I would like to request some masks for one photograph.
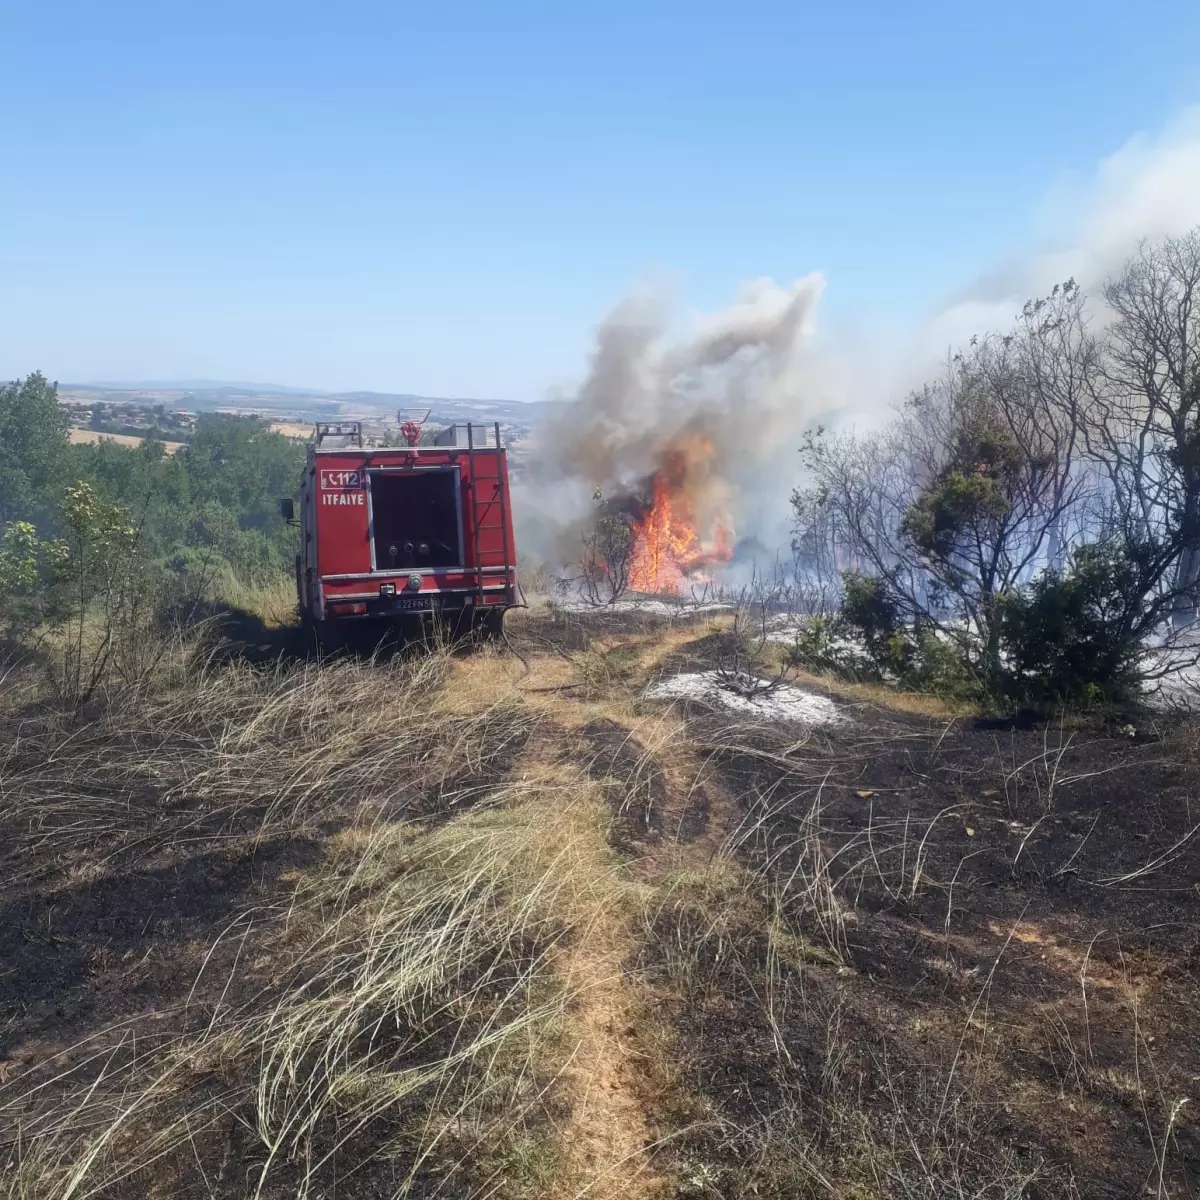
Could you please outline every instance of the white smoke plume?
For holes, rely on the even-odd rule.
[[[745,285],[736,303],[723,311],[697,320],[689,336],[672,340],[670,305],[657,294],[636,294],[620,302],[599,325],[586,377],[567,404],[557,405],[539,429],[534,503],[544,512],[549,504],[557,514],[562,550],[567,554],[594,487],[612,496],[642,490],[648,477],[671,461],[702,535],[717,523],[738,535],[754,531],[743,501],[765,468],[784,448],[794,459],[801,427],[822,407],[814,360],[804,352],[825,280],[815,273],[784,287],[764,278]]]

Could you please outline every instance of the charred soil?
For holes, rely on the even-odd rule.
[[[664,916],[647,954],[647,970],[665,980],[680,976],[676,945],[696,945],[700,984],[681,988],[671,1003],[693,1086],[720,1116],[694,1140],[694,1153],[724,1179],[723,1194],[827,1194],[830,1179],[872,1195],[1195,1196],[1200,1178],[1200,1138],[1193,1100],[1200,1077],[1200,841],[1200,758],[1191,724],[1151,725],[1135,737],[1099,725],[987,732],[964,722],[937,723],[863,706],[848,725],[808,735],[695,720],[694,731],[740,805],[735,858],[762,886],[741,929],[711,944],[711,896]]]
[[[676,671],[710,667],[725,642],[720,620],[689,625],[523,613],[509,633],[529,667],[492,647],[330,662],[229,653],[188,661],[151,696],[110,695],[93,713],[66,715],[35,699],[8,705],[0,806],[4,851],[0,914],[0,1133],[7,1170],[0,1195],[28,1200],[67,1196],[500,1196],[1183,1197],[1200,1195],[1200,750],[1191,722],[1065,723],[999,730],[838,698],[843,721],[817,729],[644,699],[647,683]]]

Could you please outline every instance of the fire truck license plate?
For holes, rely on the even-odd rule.
[[[398,604],[399,608],[403,610],[424,610],[432,608],[432,598],[428,597],[408,597],[399,599]]]

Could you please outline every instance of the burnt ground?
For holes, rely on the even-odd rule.
[[[0,1088],[39,1064],[75,1062],[110,1040],[120,1042],[126,1023],[156,1016],[175,1033],[178,1013],[190,1006],[203,1022],[219,997],[232,1006],[253,996],[276,967],[269,937],[258,953],[245,954],[285,907],[298,875],[319,863],[331,838],[360,818],[361,793],[353,787],[319,796],[311,810],[280,816],[272,793],[304,784],[285,775],[298,729],[279,739],[271,757],[285,773],[282,779],[264,762],[258,792],[230,797],[205,781],[222,761],[215,748],[230,724],[253,718],[254,699],[236,696],[240,711],[195,712],[194,721],[161,732],[134,701],[133,712],[97,710],[69,720],[45,702],[12,709],[0,717]],[[525,740],[485,728],[482,745],[431,777],[409,768],[427,752],[424,747],[396,747],[394,766],[378,768],[403,782],[385,798],[390,815],[430,823],[463,811],[505,778]],[[201,625],[198,659],[217,671],[235,667],[284,672],[321,662],[313,641],[297,626],[273,626],[257,615],[222,603],[190,607],[182,616]],[[526,653],[568,653],[587,645],[587,635],[576,620],[548,621],[519,640]],[[420,648],[399,654],[379,654],[370,646],[352,659],[402,665],[423,655]],[[372,734],[365,730],[359,751],[372,755]],[[296,704],[298,725],[307,699]]]
[[[1200,748],[1194,724],[1143,719],[1133,729],[1097,722],[1049,723],[1033,730],[980,728],[971,720],[933,720],[861,704],[847,708],[852,721],[821,732],[742,727],[696,712],[692,732],[735,803],[736,860],[762,882],[761,908],[714,940],[710,896],[665,911],[642,965],[661,992],[678,1038],[687,1092],[706,1112],[678,1152],[724,1195],[831,1195],[821,1178],[863,1187],[862,1195],[1200,1196]],[[705,648],[693,646],[677,665],[695,667]],[[693,960],[681,966],[678,946],[691,940]],[[1031,1178],[1024,1192],[1010,1186],[1023,1173]]]
[[[740,723],[696,708],[688,716],[687,752],[700,764],[684,804],[668,764],[620,722],[599,716],[578,731],[574,752],[606,790],[614,816],[610,840],[643,875],[667,842],[730,841],[742,881],[693,871],[663,903],[634,968],[647,985],[655,1012],[671,1031],[674,1084],[655,1078],[645,1090],[682,1195],[1200,1197],[1200,740],[1195,722],[1127,712],[1108,719],[1004,720],[921,716],[832,688],[849,720],[825,730]],[[600,687],[629,688],[624,640],[602,624],[575,619],[541,632],[561,655],[584,647],[601,660]],[[710,668],[728,651],[727,634],[698,629],[654,663],[653,676]],[[595,685],[593,669],[575,695]]]
[[[629,976],[643,986],[647,1015],[638,1022],[641,1101],[659,1138],[655,1158],[674,1195],[894,1197],[1197,1197],[1200,1193],[1200,746],[1194,723],[1153,719],[1048,722],[1033,729],[993,729],[840,698],[849,721],[825,730],[742,724],[698,710],[686,714],[686,741],[656,746],[628,722],[629,705],[651,674],[711,666],[718,639],[677,635],[663,657],[642,667],[625,642],[647,634],[571,617],[513,630],[516,649],[568,671],[522,683],[552,706],[557,694],[593,705],[587,717],[540,731],[598,784],[613,814],[610,839],[620,858],[656,893]],[[213,745],[200,720],[151,745],[140,716],[119,729],[100,721],[86,738],[36,711],[13,714],[3,729],[5,821],[0,837],[0,1100],[84,1053],[52,1058],[93,1034],[111,1049],[135,1021],[141,1048],[273,989],[286,948],[272,943],[273,914],[354,816],[354,799],[267,828],[250,779],[235,809],[200,785]],[[391,800],[406,816],[444,822],[506,779],[523,741],[506,735],[502,718],[461,771],[414,769],[412,790]],[[689,848],[676,878],[665,877],[676,846]],[[660,1063],[648,1047],[659,1034],[668,1045]]]
[[[268,804],[248,804],[231,813],[170,791],[176,780],[148,781],[137,801],[131,797],[124,771],[105,781],[101,762],[86,785],[95,798],[119,797],[128,825],[75,840],[69,827],[88,815],[79,804],[64,813],[37,812],[38,795],[29,794],[29,811],[6,824],[0,863],[7,881],[0,896],[0,1079],[130,1017],[177,1012],[188,1003],[207,1014],[219,994],[229,1003],[253,994],[270,972],[235,967],[245,946],[239,935],[257,925],[270,929],[286,901],[296,876],[320,863],[330,840],[360,819],[356,804],[348,799],[296,821],[268,820]],[[524,738],[444,773],[426,791],[391,796],[388,813],[430,826],[466,809],[505,777]],[[28,762],[19,749],[5,763],[10,780],[20,780],[22,767],[36,767],[41,786],[62,786],[61,780],[47,780],[43,757]],[[38,821],[43,835],[32,847],[28,827]],[[275,965],[267,945],[262,966]]]
[[[9,711],[0,723],[0,1152],[0,1196],[43,1195],[6,1176],[22,1140],[21,1121],[70,1114],[74,1085],[153,1061],[156,1050],[203,1030],[222,1011],[266,1012],[292,977],[312,930],[289,931],[286,917],[303,876],[326,869],[331,845],[362,822],[365,803],[378,819],[407,821],[424,830],[446,823],[503,782],[529,736],[529,726],[498,719],[475,721],[460,738],[460,756],[438,753],[448,728],[416,722],[410,740],[396,740],[394,723],[372,730],[367,709],[356,748],[375,769],[311,792],[312,768],[348,755],[314,688],[300,689],[285,722],[265,727],[247,745],[228,744],[289,679],[286,674],[211,675],[217,708],[206,712],[203,679],[192,680],[195,709],[164,719],[150,698],[67,717],[46,704]],[[222,1096],[222,1070],[197,1073],[171,1102],[197,1105],[195,1145],[209,1172],[202,1182],[171,1175],[169,1164],[109,1195],[245,1195],[222,1164],[244,1144],[255,1114],[235,1105],[212,1128],[201,1102],[208,1091]],[[367,1195],[390,1195],[382,1167],[365,1173],[350,1154],[345,1168]],[[237,1174],[248,1179],[265,1159],[259,1144],[237,1161]],[[379,686],[404,688],[409,682],[399,662]]]

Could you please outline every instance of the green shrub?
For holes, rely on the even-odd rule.
[[[1120,547],[1112,543],[1082,546],[1074,551],[1066,571],[1045,571],[1024,590],[1005,595],[1000,610],[1002,652],[1009,689],[1014,699],[1071,703],[1121,702],[1135,691],[1137,662],[1142,648],[1131,621],[1139,602],[1139,581],[1136,567]]]
[[[999,628],[999,656],[985,678],[980,677],[978,635],[966,630],[956,639],[908,619],[885,579],[848,573],[845,578],[845,597],[839,620],[841,627],[861,641],[880,678],[910,689],[997,704],[1058,704],[1085,705],[1124,702],[1136,692],[1138,661],[1144,647],[1136,631],[1140,589],[1138,566],[1118,543],[1085,545],[1075,550],[1065,570],[1043,572],[1024,588],[1011,590],[996,599],[995,619]],[[797,659],[837,670],[844,655],[833,652],[831,630],[812,627],[798,642]]]
[[[815,658],[822,649],[821,637],[830,643],[839,632],[862,644],[870,670],[863,671],[863,659],[831,645],[825,653],[826,661],[842,674],[896,683],[905,689],[929,692],[958,699],[978,699],[979,685],[970,667],[970,647],[963,640],[955,641],[940,635],[926,623],[904,619],[902,606],[884,578],[849,572],[844,577],[844,600],[834,631],[814,630],[807,643],[798,640],[799,653]],[[846,670],[852,660],[856,665],[856,670]]]
[[[907,512],[902,522],[901,531],[909,542],[927,557],[948,561],[953,558],[964,531],[984,523],[1002,520],[1010,506],[1001,481],[985,473],[951,470],[932,488],[923,494]]]
[[[840,614],[841,620],[861,638],[870,656],[883,671],[900,674],[906,667],[908,641],[906,637],[899,603],[884,579],[848,570],[843,577],[844,596]]]
[[[6,642],[16,643],[46,621],[55,618],[61,605],[61,578],[66,568],[68,549],[62,541],[41,539],[32,523],[17,521],[6,526],[0,536],[0,634]]]
[[[928,692],[950,699],[977,701],[981,699],[981,685],[971,666],[967,646],[961,641],[955,641],[939,635],[931,628],[918,626],[913,629],[907,652],[906,669],[900,677],[901,684],[911,690]]]
[[[199,547],[182,545],[175,548],[160,561],[164,569],[176,576],[207,580],[217,577],[223,572],[232,570],[227,558],[212,547]]]
[[[837,618],[815,616],[798,632],[794,642],[785,652],[785,659],[789,666],[799,667],[818,672],[845,673],[846,663],[835,642],[839,622]]]

